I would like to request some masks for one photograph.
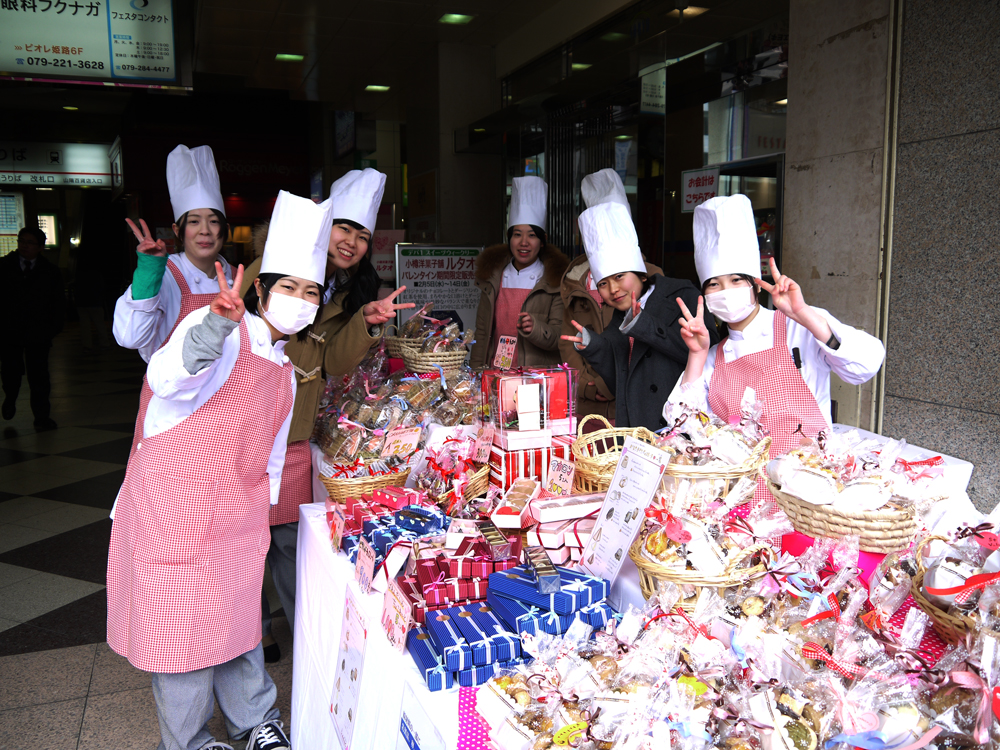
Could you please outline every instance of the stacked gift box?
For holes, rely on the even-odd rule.
[[[616,614],[606,601],[610,588],[608,581],[562,567],[555,568],[559,580],[551,593],[540,593],[543,588],[537,571],[525,566],[517,566],[507,571],[492,574],[489,581],[487,602],[491,609],[510,630],[518,633],[562,635],[577,619],[597,630],[604,627]]]
[[[511,536],[503,545],[491,545],[478,535],[463,538],[456,550],[417,547],[412,575],[400,577],[401,588],[411,602],[411,615],[416,623],[425,624],[428,613],[464,604],[485,603],[489,576],[495,572],[507,570],[517,565],[521,539]]]
[[[363,536],[376,552],[376,566],[381,562],[393,547],[400,542],[411,544],[425,536],[443,533],[448,520],[437,509],[421,504],[402,504],[406,502],[421,502],[419,495],[411,490],[405,490],[400,493],[388,493],[394,495],[399,495],[399,499],[385,503],[386,496],[363,496],[359,498],[348,498],[345,509],[345,528],[340,547],[348,556],[351,562],[356,562],[358,546]],[[391,491],[401,488],[386,488]]]
[[[505,491],[520,477],[535,478],[544,484],[548,478],[548,467],[553,457],[571,460],[570,446],[576,429],[575,404],[574,400],[576,371],[571,368],[528,368],[515,371],[487,370],[482,375],[482,394],[484,413],[488,414],[494,426],[493,445],[490,454],[490,483]]]
[[[527,545],[544,547],[553,563],[561,565],[569,565],[579,561],[596,523],[596,514],[603,502],[606,493],[541,497],[531,502],[530,512],[537,524],[527,532]]]

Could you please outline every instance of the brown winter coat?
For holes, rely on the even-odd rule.
[[[519,332],[517,339],[517,362],[518,366],[535,367],[555,366],[560,363],[559,340],[563,315],[563,303],[560,294],[561,279],[570,260],[556,247],[550,244],[541,249],[539,257],[544,267],[543,275],[530,292],[521,310],[532,315],[534,324],[532,332],[526,336]],[[512,258],[509,244],[499,244],[484,249],[476,260],[475,281],[481,292],[477,313],[475,344],[471,350],[470,364],[473,368],[493,365],[489,355],[495,351],[496,343],[493,339],[494,308],[500,288],[503,271]]]
[[[587,276],[591,268],[585,254],[572,260],[563,276],[561,287],[561,296],[565,307],[561,334],[578,335],[572,324],[573,320],[597,333],[603,333],[610,321],[615,308],[608,305],[599,305],[590,294],[587,288]],[[577,417],[581,419],[590,414],[598,414],[610,420],[615,419],[615,394],[575,348],[571,342],[561,340],[559,345],[562,360],[578,370],[577,405]],[[647,262],[646,271],[648,276],[662,272],[660,268]],[[602,401],[596,398],[598,392],[606,400]]]
[[[378,342],[381,336],[381,326],[374,330],[376,335],[371,335],[361,310],[349,317],[343,310],[344,293],[336,293],[322,306],[305,341],[300,341],[296,333],[290,336],[284,351],[295,367],[297,386],[288,438],[289,444],[308,439],[312,434],[316,416],[328,376],[342,376],[358,366],[372,345]],[[245,295],[253,281],[259,275],[262,258],[258,257],[245,271],[241,295]],[[258,231],[254,238],[256,244]]]

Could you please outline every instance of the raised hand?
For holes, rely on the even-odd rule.
[[[764,290],[770,294],[774,307],[796,322],[803,323],[801,316],[809,307],[804,301],[800,286],[788,276],[781,275],[772,256],[769,261],[774,284],[770,284],[760,279],[755,279],[756,283]]]
[[[410,303],[394,304],[392,301],[406,290],[406,286],[402,286],[383,299],[371,302],[364,306],[363,311],[363,315],[365,322],[369,325],[380,325],[387,322],[395,317],[398,310],[409,309],[416,307],[414,303]]]
[[[531,314],[526,312],[520,312],[518,318],[517,326],[520,332],[526,335],[530,335],[533,329],[533,318]]]
[[[679,322],[682,337],[689,349],[693,353],[707,352],[711,345],[709,333],[704,322],[704,299],[699,294],[696,314],[692,315],[683,300],[679,296],[676,300],[681,310],[682,316]]]
[[[571,324],[576,328],[580,335],[575,336],[565,335],[561,335],[561,339],[573,342],[575,347],[579,349],[583,347],[584,343],[582,335],[584,328],[574,320],[571,320]]]
[[[239,291],[242,285],[244,271],[243,266],[239,264],[231,289],[228,284],[221,263],[217,261],[215,265],[217,272],[217,277],[220,291],[210,305],[210,311],[235,322],[239,322],[245,313],[245,304],[239,295]]]
[[[147,225],[144,220],[140,219],[140,223],[142,228],[141,232],[134,222],[130,219],[126,218],[126,222],[139,242],[137,249],[141,253],[154,256],[167,256],[167,248],[164,240],[154,240]]]
[[[634,290],[631,294],[631,302],[632,318],[634,319],[638,317],[642,310],[641,304],[637,301]]]

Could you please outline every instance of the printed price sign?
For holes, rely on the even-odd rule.
[[[476,439],[475,450],[476,454],[474,459],[476,463],[483,464],[489,460],[495,429],[492,424],[487,424],[482,427],[478,434]]]
[[[415,427],[413,428],[397,428],[392,430],[387,434],[383,449],[380,455],[383,458],[394,455],[407,456],[414,452],[419,441],[421,433],[421,428]]]
[[[511,368],[516,354],[517,338],[509,336],[500,336],[495,357],[493,363],[494,367],[505,370]]]
[[[391,645],[400,653],[404,652],[406,641],[406,635],[412,623],[409,602],[395,579],[392,579],[384,598],[381,620],[382,626]]]
[[[335,554],[340,551],[346,520],[343,512],[338,504],[334,503],[332,509],[328,514],[331,532],[330,534],[331,546]]]
[[[368,594],[371,590],[375,564],[376,554],[373,548],[363,536],[359,540],[357,560],[356,564],[355,577],[358,582],[363,593]]]
[[[548,485],[545,487],[546,491],[554,495],[567,495],[571,494],[572,487],[575,471],[575,465],[571,462],[556,458],[553,458],[550,463],[548,473]]]

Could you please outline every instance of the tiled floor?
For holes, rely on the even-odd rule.
[[[116,348],[92,355],[84,355],[74,324],[56,339],[51,358],[52,416],[60,428],[39,434],[33,429],[27,384],[23,383],[14,419],[0,422],[0,676],[0,750],[31,747],[46,750],[155,750],[160,736],[148,674],[137,670],[107,647],[105,579],[111,524],[108,514],[124,476],[145,365],[137,353]],[[278,687],[278,706],[287,722],[290,712],[292,654],[290,627],[280,611],[275,613],[274,634],[282,649],[282,659],[269,670]],[[218,741],[228,740],[218,708],[213,723]],[[268,579],[270,602],[279,601]]]

